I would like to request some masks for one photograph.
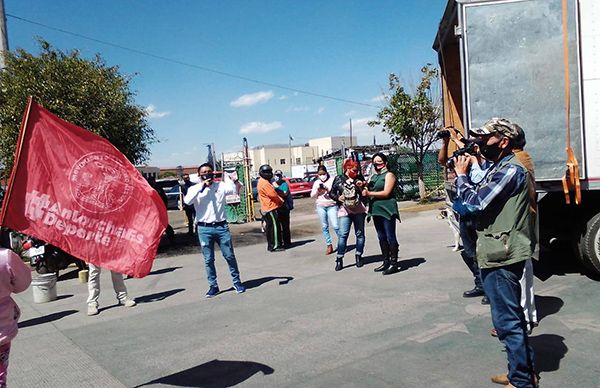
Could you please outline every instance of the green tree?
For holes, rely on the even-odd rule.
[[[4,168],[4,176],[10,174],[21,120],[29,96],[61,118],[93,132],[107,139],[134,164],[139,164],[147,160],[150,154],[149,145],[156,141],[154,132],[147,123],[145,110],[134,103],[133,99],[135,95],[130,89],[131,76],[121,75],[117,66],[107,66],[99,54],[90,60],[81,57],[79,51],[75,50],[65,53],[54,48],[46,41],[39,39],[40,54],[36,56],[22,49],[18,49],[14,52],[5,52],[6,68],[0,72],[0,163]]]
[[[420,199],[425,199],[426,195],[424,179],[424,160],[428,150],[437,139],[436,135],[441,126],[441,108],[437,94],[438,70],[428,64],[421,69],[421,80],[412,94],[407,91],[395,74],[390,74],[388,78],[389,95],[386,99],[387,105],[378,112],[377,119],[369,122],[370,126],[382,126],[382,130],[390,136],[392,142],[397,145],[404,145],[409,147],[416,162]]]

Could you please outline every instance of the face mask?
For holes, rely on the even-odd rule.
[[[212,180],[214,178],[214,174],[212,173],[206,173],[208,174],[201,175],[200,178],[204,181],[208,180]]]
[[[499,142],[495,144],[491,145],[484,145],[480,146],[480,151],[482,155],[486,160],[491,161],[497,161],[498,157],[502,154],[502,150],[499,146]]]
[[[278,181],[282,180],[283,176],[279,174],[276,174],[275,176],[275,180]]]
[[[380,164],[374,164],[374,168],[377,170],[380,170],[384,168],[385,166],[386,165],[382,163]]]
[[[319,179],[323,182],[327,181],[329,177],[327,176],[329,175],[319,175]]]
[[[351,170],[347,172],[348,177],[349,177],[353,179],[357,177],[358,176],[358,172],[356,172]]]

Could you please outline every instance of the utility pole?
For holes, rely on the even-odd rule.
[[[213,171],[217,171],[216,166],[217,168],[217,163],[216,154],[215,150],[214,143],[211,143],[212,160],[213,162]]]
[[[351,117],[349,120],[350,137],[350,148],[352,148],[353,144],[352,145],[353,140],[352,138],[353,134],[352,121]]]
[[[290,168],[290,173],[289,175],[291,178],[292,174],[292,141],[294,140],[292,136],[290,134],[289,137],[289,150]]]
[[[4,59],[3,52],[9,50],[8,43],[8,39],[6,23],[6,18],[4,6],[4,0],[0,0],[0,70],[5,69],[5,63]]]

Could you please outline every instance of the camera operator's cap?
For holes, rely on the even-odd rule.
[[[481,136],[498,133],[510,139],[514,139],[518,136],[518,132],[516,124],[514,124],[507,119],[501,118],[493,118],[488,121],[481,127],[469,130],[469,133],[473,136]]]

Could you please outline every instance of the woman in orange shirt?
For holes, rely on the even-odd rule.
[[[278,218],[278,210],[281,206],[285,206],[284,201],[279,195],[271,183],[273,176],[273,171],[271,165],[262,165],[259,169],[259,179],[257,185],[258,197],[261,207],[261,211],[265,224],[265,231],[267,239],[267,250],[271,252],[276,252],[284,250],[283,236],[281,224]]]

